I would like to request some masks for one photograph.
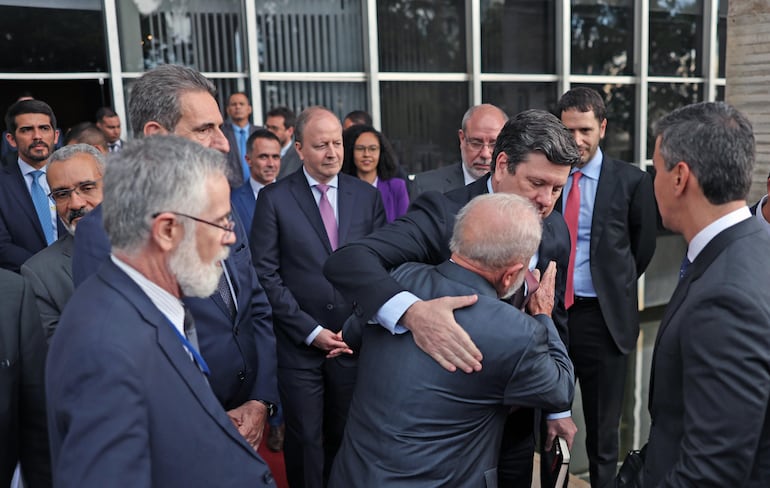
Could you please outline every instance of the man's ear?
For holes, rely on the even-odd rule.
[[[153,220],[151,228],[151,240],[161,249],[165,251],[169,251],[175,248],[183,236],[183,227],[174,225],[176,221],[173,214],[165,212],[160,214]]]
[[[675,180],[674,188],[675,194],[678,196],[684,193],[690,183],[689,179],[692,173],[687,162],[681,161],[676,164],[672,170],[674,172]]]
[[[294,146],[297,153],[300,159],[300,160],[304,161],[304,157],[302,151],[301,152],[302,147],[302,143],[297,141],[295,141]]]
[[[160,135],[167,135],[169,132],[162,125],[155,121],[148,121],[143,128],[143,133],[145,136]]]
[[[506,267],[503,271],[500,281],[501,283],[501,290],[506,291],[516,280],[519,276],[525,269],[523,263],[516,263]]]
[[[13,148],[18,149],[15,141],[15,137],[9,131],[5,134],[7,142],[13,147]]]

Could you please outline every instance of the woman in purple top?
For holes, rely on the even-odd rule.
[[[375,186],[381,194],[386,213],[387,221],[391,222],[405,213],[409,205],[409,200],[405,180],[396,177],[397,171],[396,158],[388,142],[380,132],[370,126],[364,125],[354,125],[343,132],[344,153],[344,161],[342,171],[346,173],[357,177]]]

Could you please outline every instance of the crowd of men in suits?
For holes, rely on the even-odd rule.
[[[746,205],[755,153],[752,127],[744,115],[725,103],[701,103],[675,110],[656,124],[655,179],[634,165],[606,157],[600,146],[608,125],[603,97],[591,88],[572,88],[559,99],[556,115],[537,109],[511,116],[489,103],[469,108],[460,124],[461,162],[407,178],[412,202],[407,214],[388,225],[377,188],[342,172],[344,125],[371,122],[364,111],[351,112],[343,121],[326,107],[308,107],[298,115],[284,106],[268,111],[264,129],[251,124],[252,109],[246,93],[231,93],[222,116],[213,84],[194,69],[165,64],[135,81],[127,108],[132,141],[122,141],[120,119],[110,108],[99,109],[96,123],[71,132],[67,146],[54,152],[59,136],[54,112],[43,100],[18,100],[6,111],[7,143],[16,150],[0,171],[0,286],[4,312],[0,320],[0,487],[8,484],[18,461],[27,486],[183,486],[275,486],[270,469],[257,452],[267,422],[277,451],[283,448],[289,486],[530,486],[537,437],[546,448],[560,435],[571,446],[577,429],[570,415],[576,381],[580,382],[592,487],[613,486],[618,460],[618,436],[628,357],[639,336],[637,282],[654,254],[658,211],[666,228],[682,234],[689,245],[680,280],[661,324],[653,357],[649,404],[652,422],[643,486],[768,486],[770,462],[760,454],[770,441],[770,301],[764,296],[770,264],[756,249],[770,244],[770,210],[766,197],[750,210]]]

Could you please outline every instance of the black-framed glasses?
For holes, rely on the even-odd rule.
[[[88,196],[98,189],[98,183],[101,179],[91,180],[82,182],[73,187],[56,189],[50,192],[48,196],[53,199],[57,203],[65,203],[69,201],[73,192],[83,196]]]
[[[164,212],[157,212],[151,216],[153,219],[158,217],[161,213],[169,213],[173,214],[177,216],[189,218],[189,219],[218,228],[227,232],[233,232],[235,224],[232,213],[231,213],[224,217],[227,221],[226,225],[219,224],[196,217],[183,213],[172,211],[168,211]]]
[[[368,151],[370,153],[374,153],[380,150],[380,147],[377,145],[371,145],[367,146],[363,145],[354,145],[353,149],[354,149],[355,152],[360,152],[364,153]]]

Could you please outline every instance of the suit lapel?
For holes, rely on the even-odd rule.
[[[310,224],[317,234],[321,243],[323,243],[329,254],[332,252],[330,243],[327,234],[311,189],[305,178],[304,172],[298,171],[290,175],[291,181],[291,192],[298,205],[307,218]],[[338,200],[338,214],[339,212],[339,198]]]
[[[8,194],[16,200],[21,209],[32,223],[36,233],[43,243],[47,244],[46,238],[36,212],[23,175],[16,161],[12,164],[5,168],[5,170],[9,177],[9,184],[5,186]],[[61,228],[61,223],[58,227]]]
[[[600,249],[599,242],[605,228],[606,217],[610,212],[609,208],[613,200],[612,195],[616,188],[617,178],[616,168],[611,161],[604,157],[602,162],[597,189],[595,197],[591,233],[591,239],[590,250]]]
[[[341,173],[338,177],[337,202],[338,220],[338,244],[340,247],[347,242],[347,236],[351,225],[353,213],[355,210],[355,195],[353,191],[352,184],[350,186]]]

